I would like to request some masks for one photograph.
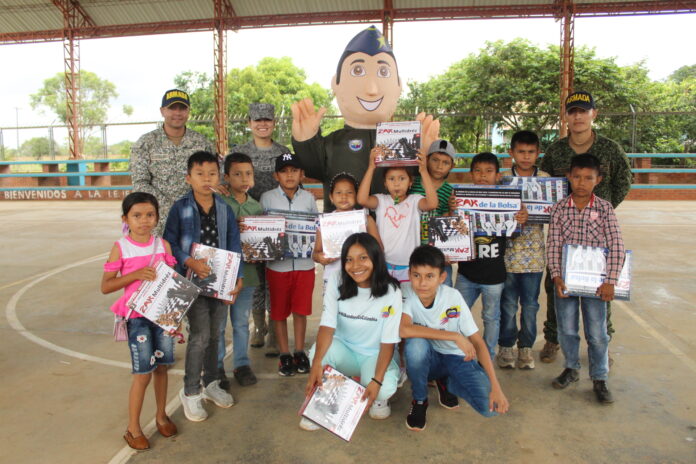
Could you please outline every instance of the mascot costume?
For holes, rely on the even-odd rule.
[[[372,26],[358,34],[349,42],[338,62],[337,70],[331,85],[345,123],[344,128],[323,136],[319,129],[326,107],[316,110],[311,99],[305,99],[292,104],[292,144],[296,154],[303,164],[307,176],[322,181],[324,188],[324,211],[328,212],[334,209],[329,199],[329,182],[339,172],[348,172],[360,181],[367,168],[370,151],[374,147],[377,123],[390,121],[396,109],[402,88],[396,61],[392,49],[376,27]],[[439,136],[439,122],[421,112],[416,118],[422,123],[422,147],[427,147]],[[382,175],[374,176],[371,193],[384,193]]]

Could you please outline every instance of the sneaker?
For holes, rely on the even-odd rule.
[[[555,361],[558,352],[560,348],[560,344],[547,341],[542,349],[540,353],[540,358],[541,362],[546,363],[551,363]]]
[[[558,377],[553,380],[552,386],[557,389],[563,389],[572,383],[578,381],[579,377],[578,370],[575,369],[565,368],[563,372]]]
[[[261,329],[255,328],[252,335],[250,346],[254,348],[260,348],[264,346],[265,342],[265,338],[267,331]]]
[[[426,425],[426,413],[428,406],[428,401],[419,401],[413,400],[412,402],[410,411],[406,419],[406,426],[409,430],[416,431],[421,431],[425,429]]]
[[[296,351],[293,356],[294,363],[296,372],[302,374],[309,373],[310,367],[310,363],[308,358],[304,351]]]
[[[514,347],[506,347],[500,346],[500,350],[496,357],[497,365],[501,368],[514,368],[515,366]]]
[[[219,385],[223,390],[228,391],[229,391],[231,386],[229,378],[227,378],[226,373],[224,369],[220,369],[218,377],[219,381]]]
[[[397,384],[397,388],[401,388],[404,384],[408,378],[406,368],[404,367],[400,367],[399,378]]]
[[[245,365],[241,366],[233,371],[234,376],[240,386],[248,386],[253,385],[257,383],[257,379],[250,367],[251,366]]]
[[[593,391],[594,391],[598,401],[603,404],[609,404],[614,402],[613,395],[608,389],[606,381],[602,380],[593,380]]]
[[[280,355],[278,374],[282,376],[291,376],[295,375],[295,372],[293,360],[293,356],[289,354]]]
[[[446,383],[447,378],[436,379],[436,384],[438,392],[438,396],[439,404],[443,407],[447,409],[455,409],[459,407],[459,402],[458,397],[447,390]],[[426,408],[427,406],[427,400],[426,402]]]
[[[527,347],[525,348],[518,348],[518,352],[517,367],[519,369],[535,369],[535,364],[531,348]]]
[[[375,400],[369,410],[369,416],[373,419],[381,420],[386,419],[390,416],[391,412],[391,408],[388,404],[388,400]]]
[[[185,395],[183,388],[179,393],[179,397],[182,404],[185,416],[188,420],[196,422],[204,421],[208,416],[202,404],[202,394],[190,396]]]
[[[208,384],[203,390],[202,395],[203,399],[214,403],[219,407],[224,408],[228,408],[234,405],[234,401],[232,395],[223,390],[219,385],[219,379]]]
[[[307,417],[302,417],[299,423],[299,427],[303,430],[308,431],[315,431],[320,429],[321,427],[314,422],[309,419],[305,418]]]

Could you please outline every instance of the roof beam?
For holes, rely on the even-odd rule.
[[[52,0],[52,3],[60,10],[64,17],[74,16],[74,24],[71,24],[71,28],[95,27],[96,24],[87,12],[82,7],[78,0]]]

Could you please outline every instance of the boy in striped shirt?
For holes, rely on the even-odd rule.
[[[613,397],[606,384],[609,369],[608,360],[608,338],[606,318],[607,304],[614,296],[614,288],[622,269],[625,253],[621,232],[611,203],[596,196],[592,191],[602,180],[599,159],[593,155],[585,153],[572,157],[568,178],[572,192],[569,197],[561,200],[552,208],[547,243],[547,262],[555,290],[555,304],[560,345],[565,358],[565,370],[552,382],[553,388],[562,389],[579,380],[579,312],[581,308],[588,350],[590,376],[593,381],[593,389],[599,402],[605,404],[614,402]],[[606,266],[607,277],[596,293],[597,299],[593,298],[569,296],[562,275],[562,252],[565,243],[609,249]]]
[[[428,244],[429,220],[433,217],[450,215],[450,209],[449,202],[453,191],[453,187],[446,180],[455,163],[456,150],[449,141],[438,139],[432,143],[427,152],[427,165],[428,171],[437,193],[438,199],[438,208],[421,214],[421,244]],[[421,194],[425,197],[425,191],[422,185],[420,176],[416,176],[409,193]],[[450,263],[446,263],[445,269],[447,274],[445,284],[452,287],[452,267]]]

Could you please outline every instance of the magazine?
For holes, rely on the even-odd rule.
[[[606,248],[567,244],[563,248],[563,264],[562,275],[569,295],[574,296],[597,298],[596,291],[606,278],[606,259],[608,252]],[[626,250],[625,258],[621,273],[615,288],[614,300],[630,300],[632,250]]]
[[[201,295],[224,300],[231,300],[230,292],[234,290],[238,274],[241,257],[239,253],[229,251],[200,244],[194,243],[191,250],[191,258],[196,259],[205,258],[211,270],[210,274],[204,279],[199,278],[195,273],[189,269],[186,276],[195,285],[201,289]]]
[[[132,294],[127,303],[129,309],[136,311],[162,328],[166,333],[177,329],[187,311],[201,292],[199,288],[161,261],[155,267],[156,279],[152,281],[142,281],[137,290]]]
[[[448,261],[470,261],[475,259],[473,236],[471,232],[471,214],[467,211],[463,211],[461,216],[454,216],[434,217],[429,220],[429,233],[428,244],[434,246],[442,251]]]
[[[514,215],[522,208],[521,186],[502,186],[494,185],[490,186],[455,184],[453,186],[456,205],[455,213],[460,216],[467,214],[471,215],[474,236],[503,236],[510,237],[520,232],[520,227]]]
[[[404,122],[392,122],[378,123],[376,129],[376,134],[375,145],[383,147],[385,151],[384,157],[377,157],[374,164],[379,167],[392,166],[418,166],[418,160],[417,155],[421,146],[421,123],[418,121],[406,121]]]
[[[568,182],[566,178],[556,177],[534,177],[504,176],[501,182],[503,185],[520,186],[522,190],[522,200],[526,207],[529,213],[528,223],[546,224],[550,222],[550,212],[551,208],[554,204],[568,195]]]
[[[334,369],[330,366],[326,366],[322,376],[322,387],[316,387],[305,401],[300,411],[301,415],[321,426],[345,440],[349,441],[367,405],[367,401],[360,400],[365,392],[365,387]]]
[[[328,258],[340,258],[343,244],[347,237],[355,233],[362,232],[366,232],[367,222],[367,209],[320,214],[319,219],[319,225],[321,232],[323,254]]]
[[[283,259],[302,259],[311,258],[313,252],[316,239],[316,230],[318,213],[278,210],[271,209],[266,212],[271,215],[285,217],[285,235]]]
[[[285,218],[280,216],[246,216],[241,219],[239,226],[242,250],[245,261],[269,261],[282,259],[284,246],[285,232]]]

